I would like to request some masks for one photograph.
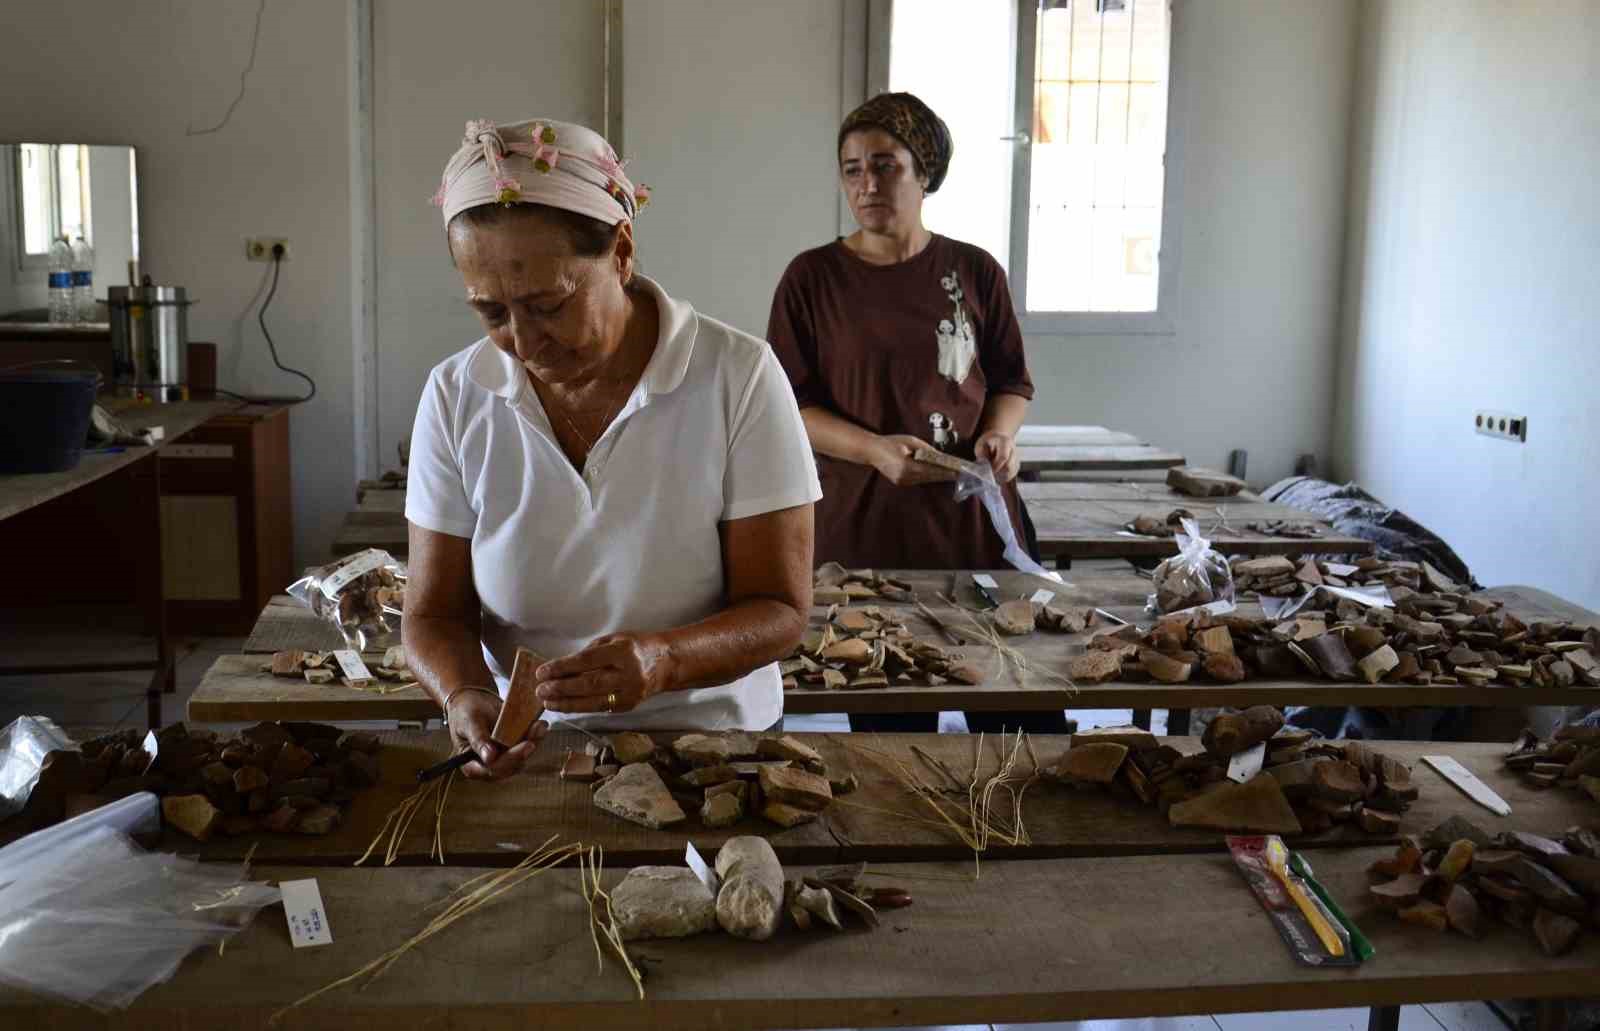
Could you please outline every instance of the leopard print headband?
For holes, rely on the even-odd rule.
[[[946,123],[913,93],[882,93],[867,101],[848,115],[840,126],[838,137],[839,147],[850,132],[866,127],[879,128],[893,136],[908,148],[917,163],[918,171],[928,178],[927,193],[934,194],[945,179],[953,152],[953,141]]]

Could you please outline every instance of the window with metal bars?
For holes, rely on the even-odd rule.
[[[1180,135],[1170,117],[1172,0],[893,0],[888,47],[888,87],[917,93],[947,120],[957,143],[948,181],[924,206],[929,229],[983,246],[1005,265],[1025,328],[1038,333],[1167,333],[1174,293],[1175,163]]]

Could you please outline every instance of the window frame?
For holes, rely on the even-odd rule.
[[[1039,0],[1014,0],[1013,132],[1030,135],[1027,142],[1016,141],[1012,168],[1010,246],[1007,274],[1019,322],[1025,334],[1043,336],[1174,336],[1178,293],[1182,202],[1184,113],[1179,109],[1177,83],[1182,81],[1179,40],[1183,0],[1166,0],[1169,38],[1167,113],[1160,246],[1157,257],[1159,273],[1156,310],[1143,312],[1032,311],[1027,308],[1026,293],[1035,68],[1038,33]],[[894,0],[847,0],[845,74],[841,81],[845,111],[854,107],[851,96],[866,97],[887,89]],[[852,26],[859,26],[864,38],[864,61],[852,61]],[[841,231],[853,231],[846,205],[840,201]],[[850,75],[853,66],[865,74]]]
[[[0,187],[9,197],[11,241],[12,252],[15,257],[11,270],[13,283],[17,285],[32,285],[49,267],[49,250],[32,256],[26,252],[26,231],[20,183],[22,153],[21,143],[13,144],[12,159],[6,162]],[[47,238],[53,241],[59,236],[60,214],[57,171],[53,166],[48,177],[50,193],[49,203],[50,231]],[[55,152],[51,151],[52,167],[55,161]]]

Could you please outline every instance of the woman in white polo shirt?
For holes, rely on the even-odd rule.
[[[593,728],[766,729],[782,720],[782,688],[774,662],[793,648],[805,628],[810,601],[814,501],[821,495],[807,437],[785,374],[766,343],[703,316],[636,272],[632,220],[648,194],[630,183],[605,139],[581,126],[543,120],[503,125],[472,121],[434,200],[442,209],[451,256],[488,335],[433,369],[419,404],[412,440],[406,513],[411,526],[405,639],[413,670],[444,711],[458,742],[481,757],[462,771],[477,778],[500,778],[518,771],[548,727],[542,722],[521,742],[493,742],[490,734],[518,646],[551,658],[536,674],[549,715]]]

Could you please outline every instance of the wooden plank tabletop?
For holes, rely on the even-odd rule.
[[[332,556],[338,558],[368,548],[380,548],[398,557],[404,557],[408,552],[408,539],[409,525],[402,512],[357,509],[346,514],[336,535],[332,547]],[[376,492],[381,493],[401,493],[397,492]]]
[[[55,473],[0,475],[0,519],[8,518],[56,498],[150,456],[215,416],[240,407],[237,401],[189,401],[150,405],[119,406],[107,404],[117,418],[133,431],[160,425],[164,430],[164,440],[151,447],[128,445],[121,452],[85,454],[74,469]]]
[[[1192,498],[1157,483],[1019,483],[1019,489],[1034,523],[1042,556],[1049,558],[1159,558],[1177,553],[1175,539],[1134,534],[1124,526],[1142,514],[1163,521],[1176,508],[1186,509],[1196,517],[1202,531],[1223,554],[1286,555],[1371,553],[1373,546],[1369,540],[1335,532],[1331,526],[1295,508],[1263,501],[1249,491],[1230,498]],[[1247,523],[1284,520],[1317,523],[1323,535],[1307,539],[1274,535],[1249,529]]]
[[[1081,445],[1116,446],[1142,445],[1148,442],[1137,436],[1096,425],[1068,425],[1024,424],[1017,432],[1014,443],[1018,446],[1062,446]]]
[[[1167,468],[1185,464],[1183,454],[1152,446],[1140,444],[1103,445],[1099,444],[1071,444],[1067,445],[1018,445],[1022,473],[1077,471],[1113,471]]]
[[[403,515],[406,501],[406,491],[399,489],[373,490],[365,492],[358,503],[358,511],[377,513],[399,513]]]
[[[820,821],[784,831],[754,816],[727,830],[707,830],[694,814],[679,828],[657,831],[637,826],[595,808],[588,785],[558,780],[557,773],[568,748],[581,748],[584,740],[575,730],[553,731],[523,774],[499,785],[458,779],[452,785],[442,826],[447,862],[464,865],[510,865],[551,834],[604,846],[606,855],[621,864],[681,862],[686,839],[704,852],[741,833],[767,836],[784,862],[805,863],[971,860],[972,852],[907,790],[894,775],[894,759],[929,774],[910,749],[915,744],[965,778],[971,775],[981,742],[973,735],[796,734],[822,754],[831,774],[855,773],[860,788],[837,799]],[[1422,795],[1403,818],[1402,833],[1420,833],[1453,815],[1462,815],[1490,832],[1513,828],[1557,836],[1568,827],[1600,820],[1600,807],[1574,790],[1536,791],[1500,768],[1506,744],[1380,742],[1379,750],[1411,765]],[[1214,832],[1172,828],[1159,810],[1100,791],[1080,791],[1042,780],[1023,793],[1024,822],[1031,840],[1018,846],[992,845],[986,860],[1193,852],[1221,849],[1223,836]],[[253,846],[257,861],[342,866],[357,860],[377,836],[389,812],[416,789],[415,771],[449,756],[452,747],[445,731],[396,731],[385,734],[379,786],[357,794],[343,826],[324,838],[266,833],[199,844],[172,834],[166,847],[212,859],[238,860]],[[1502,819],[1481,808],[1417,760],[1425,753],[1454,756],[1511,804],[1514,816]],[[401,847],[401,863],[426,864],[433,839],[432,809],[413,826]],[[1389,841],[1346,826],[1300,840],[1301,847],[1328,848]],[[1034,755],[1047,767],[1068,747],[1064,735],[1033,738]],[[983,738],[981,772],[986,778],[998,767],[1000,743],[994,735]],[[1198,738],[1167,738],[1184,755],[1200,751]],[[1022,758],[1022,770],[1032,771],[1031,759]],[[651,735],[670,742],[673,733]]]
[[[875,870],[872,879],[909,888],[914,905],[887,913],[876,931],[800,932],[789,926],[759,945],[719,933],[634,944],[630,950],[648,973],[644,1001],[614,958],[597,965],[586,904],[570,871],[541,874],[444,932],[365,987],[343,986],[289,1013],[280,1026],[298,1031],[386,1031],[398,1027],[456,1027],[487,1031],[590,1027],[662,1031],[739,1028],[852,1027],[1047,1021],[1406,1004],[1480,998],[1569,996],[1600,978],[1600,942],[1593,933],[1565,958],[1545,958],[1526,934],[1496,924],[1479,941],[1403,923],[1367,902],[1365,867],[1389,850],[1362,848],[1316,856],[1318,877],[1370,938],[1377,955],[1359,968],[1323,969],[1296,964],[1232,863],[1223,855],[1075,859],[988,864],[975,881],[969,863],[888,865]],[[466,869],[337,870],[260,866],[254,876],[277,881],[316,875],[336,945],[294,950],[278,907],[266,909],[225,948],[196,950],[168,983],[152,989],[127,1010],[108,1016],[0,988],[0,1022],[10,1027],[152,1031],[208,1027],[265,1027],[273,1012],[397,947],[422,928],[435,905],[476,874]],[[609,887],[623,876],[620,864],[604,874]]]
[[[308,651],[328,651],[347,647],[343,637],[337,629],[285,593],[271,598],[253,628],[242,649],[245,654],[270,654],[279,650],[296,649]],[[381,654],[388,646],[400,644],[399,617],[391,617],[396,631],[370,642],[365,654]]]
[[[988,681],[978,685],[906,686],[837,691],[801,686],[786,693],[785,710],[792,714],[838,712],[1040,711],[1101,708],[1185,708],[1254,704],[1423,706],[1458,705],[1483,707],[1600,704],[1600,688],[1581,687],[1367,684],[1306,678],[1254,679],[1238,684],[1163,684],[1114,682],[1070,688],[1035,672],[1016,674],[987,646],[968,645],[962,650],[988,672]],[[418,690],[382,695],[335,686],[316,686],[260,673],[261,656],[223,656],[214,663],[189,701],[189,719],[204,722],[230,722],[263,719],[422,719],[437,716],[436,707]],[[1150,584],[1130,568],[1098,566],[1069,571],[1070,589],[1015,571],[994,571],[1004,597],[1026,596],[1042,586],[1058,592],[1058,605],[1099,606],[1126,620],[1148,622],[1143,606]],[[307,610],[282,597],[269,604],[245,648],[265,653],[286,648],[323,650],[340,645],[336,634]],[[959,624],[964,617],[938,599],[957,585],[954,597],[967,607],[979,604],[968,573],[944,571],[897,571],[938,614]],[[1600,616],[1543,592],[1522,586],[1488,591],[1525,619],[1562,618],[1600,626]],[[1038,670],[1064,672],[1071,656],[1081,651],[1091,634],[1065,635],[1040,632],[1007,641]],[[921,636],[938,636],[912,607],[882,600],[885,609],[905,612],[908,625]],[[1244,602],[1239,613],[1258,617],[1259,605]],[[826,613],[818,608],[812,618],[818,624]]]

